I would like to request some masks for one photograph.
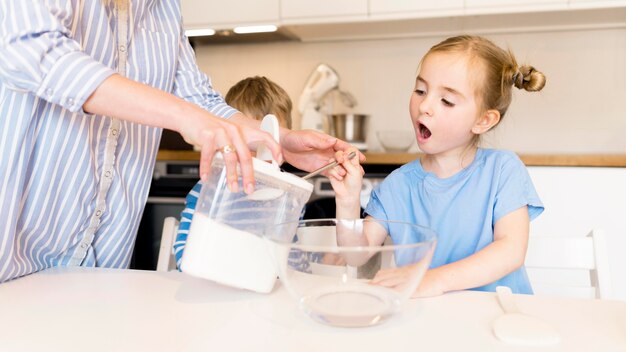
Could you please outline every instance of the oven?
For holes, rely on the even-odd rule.
[[[156,162],[152,181],[147,202],[139,228],[131,261],[131,269],[153,270],[156,268],[164,219],[170,216],[178,218],[184,208],[185,198],[194,185],[199,181],[199,161],[160,161]],[[310,199],[306,205],[304,219],[335,218],[335,207],[334,192],[329,180],[324,176],[316,176],[309,180],[315,186]],[[364,208],[369,200],[371,191],[382,181],[387,174],[397,167],[397,165],[372,165],[364,164],[365,175],[361,197],[361,207]],[[307,173],[286,164],[282,166],[283,170],[302,176]]]

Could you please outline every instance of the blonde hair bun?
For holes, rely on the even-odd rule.
[[[522,65],[513,76],[513,84],[516,88],[521,89],[528,91],[538,91],[542,90],[546,83],[546,77],[542,72],[538,71],[533,67],[528,65]]]

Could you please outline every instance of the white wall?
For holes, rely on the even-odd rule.
[[[509,149],[522,153],[626,153],[626,105],[620,101],[626,100],[626,28],[589,30],[488,35],[488,37],[503,47],[510,46],[520,62],[532,64],[547,75],[547,84],[543,91],[536,93],[517,91],[510,109],[504,120],[485,141],[490,146]],[[285,42],[281,43],[204,46],[196,48],[200,67],[213,78],[214,86],[224,94],[230,86],[242,78],[252,75],[265,75],[285,88],[296,104],[306,79],[317,63],[324,62],[335,68],[341,76],[341,88],[354,94],[359,103],[356,111],[372,115],[368,140],[371,151],[379,148],[373,130],[392,127],[411,128],[408,115],[408,102],[413,86],[418,62],[427,49],[444,38],[440,37],[313,43]],[[294,119],[299,119],[298,113],[294,112]]]
[[[520,62],[533,65],[548,77],[546,88],[540,93],[517,92],[512,105],[504,121],[485,141],[488,146],[509,149],[522,153],[626,153],[626,28],[489,35],[497,44],[511,47]],[[375,129],[411,128],[408,115],[408,104],[419,60],[429,47],[440,41],[443,37],[314,43],[282,43],[206,46],[196,48],[200,67],[212,77],[214,86],[224,94],[239,79],[253,75],[265,75],[285,88],[295,103],[311,70],[319,63],[324,62],[335,68],[341,76],[341,88],[354,94],[359,103],[357,111],[372,115],[368,143],[372,151],[379,147],[374,134]],[[575,188],[559,188],[561,193],[555,198],[555,189],[543,182],[537,187],[540,194],[544,191],[547,210],[533,225],[533,229],[542,232],[557,232],[561,230],[581,236],[593,227],[604,227],[607,231],[615,298],[626,300],[626,260],[622,252],[626,247],[626,226],[623,218],[625,209],[623,192],[611,192],[611,187],[619,189],[626,180],[623,170],[612,176],[611,183],[599,176]],[[599,185],[610,199],[592,193]],[[579,207],[563,207],[564,203],[581,205]]]

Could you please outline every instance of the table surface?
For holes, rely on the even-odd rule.
[[[0,351],[276,351],[529,351],[528,347],[507,345],[494,337],[491,324],[502,312],[494,293],[468,291],[456,292],[433,298],[410,300],[396,316],[378,326],[363,328],[336,328],[314,322],[301,312],[279,282],[271,294],[261,294],[226,287],[177,272],[161,272],[83,268],[56,268],[0,284]],[[560,344],[536,349],[542,351],[626,351],[626,302],[620,301],[572,299],[519,295],[514,296],[521,311],[542,319],[557,328],[561,337]]]

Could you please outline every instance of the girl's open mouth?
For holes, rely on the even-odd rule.
[[[419,133],[422,139],[427,139],[431,136],[431,132],[424,124],[420,123],[419,123],[418,127]]]

